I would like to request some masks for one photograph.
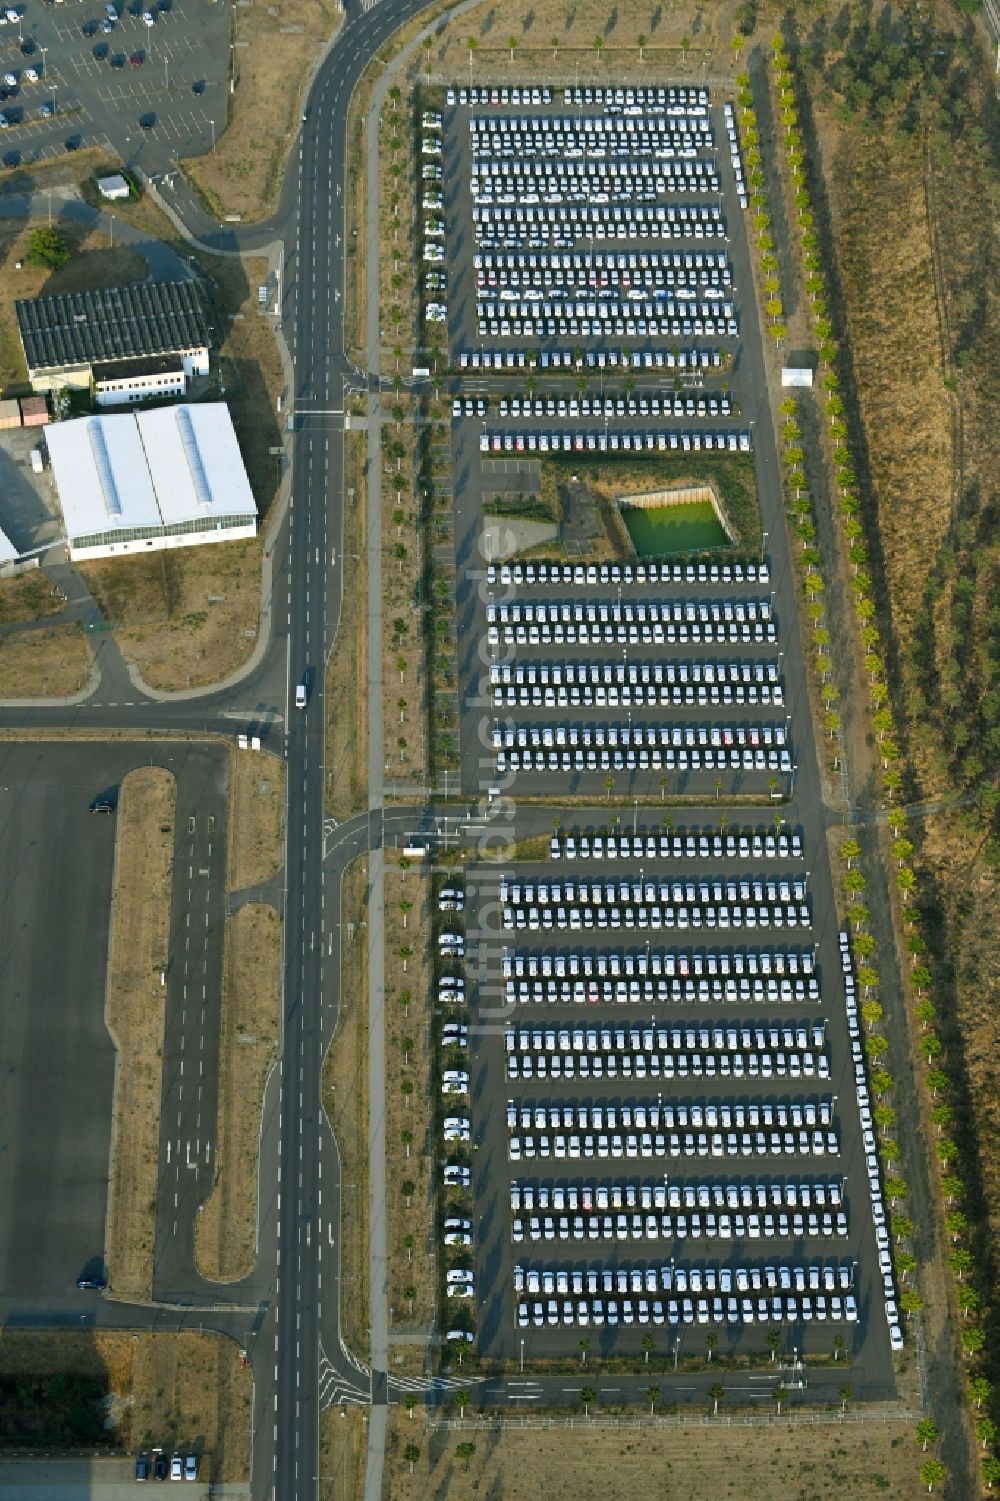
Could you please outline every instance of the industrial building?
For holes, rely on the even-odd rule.
[[[45,435],[71,558],[80,560],[247,538],[256,534],[257,510],[226,403],[197,404],[181,404],[119,414],[100,414],[48,425]]]
[[[93,390],[96,370],[111,365],[126,373],[130,366],[136,383],[130,387],[125,373],[116,375],[120,403],[161,394],[150,385],[149,361],[171,356],[180,366],[185,383],[178,392],[185,395],[187,379],[208,374],[211,330],[207,307],[197,284],[192,281],[163,282],[145,281],[120,287],[16,300],[15,311],[29,378],[36,392],[56,391],[67,388]]]

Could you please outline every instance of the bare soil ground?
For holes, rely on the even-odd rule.
[[[244,0],[231,12],[232,56],[236,89],[230,97],[229,121],[213,152],[184,164],[185,172],[200,191],[208,209],[219,218],[234,214],[246,221],[261,219],[274,208],[280,189],[285,161],[300,125],[305,89],[315,62],[342,22],[341,8],[327,0],[280,0],[272,5],[262,0]]]
[[[256,1243],[259,1136],[263,1095],[268,1074],[279,1049],[280,1031],[282,923],[277,912],[270,905],[246,905],[227,920],[224,988],[222,1002],[218,1123],[214,1185],[196,1225],[195,1251],[198,1268],[211,1280],[232,1281],[249,1274],[254,1265]]]
[[[7,1328],[0,1335],[0,1377],[21,1380],[76,1374],[91,1378],[105,1396],[106,1418],[113,1426],[113,1443],[127,1451],[156,1443],[171,1447],[193,1446],[203,1456],[199,1479],[218,1482],[246,1480],[249,1470],[249,1441],[252,1371],[240,1368],[237,1346],[218,1336],[198,1333],[160,1334],[107,1331],[13,1331]]]
[[[40,567],[20,576],[0,580],[0,626],[16,622],[39,619],[49,615],[58,613],[64,608],[64,599],[58,588]]]
[[[82,690],[88,681],[93,661],[91,649],[81,626],[74,624],[32,630],[0,637],[0,698],[21,698],[71,695]]]
[[[56,272],[30,265],[26,258],[31,233],[37,224],[26,225],[16,220],[0,220],[0,386],[9,396],[11,387],[24,394],[30,391],[13,305],[14,299],[117,286],[147,277],[148,269],[145,259],[134,249],[112,245],[108,235],[75,222],[58,218],[58,205],[54,205],[53,223],[72,252],[70,260]]]
[[[543,1495],[561,1501],[585,1495],[627,1501],[654,1494],[668,1501],[691,1501],[691,1497],[734,1498],[757,1495],[771,1501],[828,1501],[833,1493],[849,1494],[859,1501],[916,1496],[920,1488],[918,1473],[923,1457],[909,1425],[879,1423],[803,1426],[727,1427],[724,1419],[703,1425],[587,1430],[581,1419],[576,1427],[509,1429],[502,1433],[428,1426],[422,1409],[411,1418],[397,1407],[390,1410],[384,1495],[398,1501],[435,1496],[440,1501],[476,1501],[482,1497],[503,1497],[503,1501],[528,1501]],[[403,1456],[408,1443],[421,1451],[412,1476]],[[476,1452],[466,1461],[455,1454],[461,1442],[474,1442]]]
[[[152,1295],[154,1222],[158,1163],[165,1000],[161,974],[167,959],[174,822],[175,779],[170,772],[152,767],[129,772],[122,784],[119,805],[106,1020],[117,1051],[112,1156],[106,1251],[109,1284],[118,1297],[146,1302]]]
[[[345,874],[341,896],[341,1007],[337,1030],[324,1066],[323,1100],[337,1140],[341,1170],[341,1327],[346,1344],[361,1358],[366,1358],[369,1350],[368,1321],[368,1179],[367,928],[360,925],[367,919],[367,859],[352,862]]]
[[[326,699],[328,715],[326,737],[326,808],[341,821],[364,808],[367,799],[367,563],[365,522],[367,493],[364,471],[367,443],[364,433],[347,434],[344,451],[345,499],[341,554],[345,561],[345,578],[337,637],[327,670]]]
[[[284,846],[285,765],[278,757],[263,753],[237,753],[230,760],[230,824],[229,891],[240,891],[268,880],[281,868]]]

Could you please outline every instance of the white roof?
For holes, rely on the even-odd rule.
[[[224,402],[207,405],[180,404],[136,412],[135,418],[165,525],[172,525],[214,514],[256,516],[256,505],[249,485],[228,409]]]
[[[45,435],[69,539],[126,528],[171,526],[214,516],[256,515],[256,507],[245,471],[229,412],[224,402],[197,406],[182,404],[137,412],[95,415],[45,426]]]
[[[3,531],[0,529],[0,565],[9,562],[18,558],[19,554],[17,549]]]
[[[133,414],[94,416],[45,425],[45,433],[68,538],[130,527],[160,527],[161,521],[159,507]]]

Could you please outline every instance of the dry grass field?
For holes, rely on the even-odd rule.
[[[107,1419],[112,1425],[112,1442],[121,1449],[132,1450],[155,1443],[168,1447],[195,1445],[203,1457],[200,1480],[243,1482],[249,1474],[249,1443],[252,1370],[240,1367],[238,1349],[232,1342],[208,1333],[156,1334],[122,1331],[48,1332],[7,1329],[0,1333],[0,1384],[72,1375],[88,1377],[104,1397]]]
[[[434,1101],[430,1071],[433,1043],[430,947],[431,941],[430,881],[419,873],[386,866],[385,879],[386,1118],[389,1278],[389,1300],[396,1324],[429,1327],[435,1312],[434,1202],[431,1169],[434,1159]]]
[[[341,1176],[341,1328],[346,1344],[361,1358],[366,1360],[369,1349],[368,1324],[368,1160],[367,928],[360,926],[367,918],[367,859],[353,861],[345,873],[341,896],[341,1006],[338,1024],[323,1070],[323,1102],[337,1139]]]
[[[165,997],[160,975],[167,962],[171,902],[170,889],[173,854],[175,778],[164,769],[149,767],[130,772],[122,782],[119,806],[106,1016],[116,1053],[112,1162],[108,1212],[106,1257],[109,1283],[117,1297],[147,1302],[152,1294],[154,1226],[158,1163]]]
[[[367,1441],[367,1411],[355,1404],[346,1404],[342,1407],[328,1408],[320,1417],[320,1483],[319,1494],[322,1501],[360,1501],[364,1493],[365,1460]]]
[[[285,160],[299,128],[304,89],[316,60],[341,23],[341,8],[329,0],[280,0],[272,5],[260,0],[244,0],[231,12],[232,52],[236,88],[229,100],[229,121],[213,152],[184,164],[185,172],[200,191],[208,209],[219,218],[236,214],[246,221],[263,218],[274,206],[280,189]]]
[[[346,435],[344,449],[346,503],[340,549],[347,565],[336,641],[328,663],[326,682],[327,727],[326,732],[326,806],[341,821],[367,806],[367,564],[365,523],[367,496],[364,467],[368,441],[363,433]]]
[[[230,759],[229,854],[229,891],[241,891],[265,881],[277,873],[283,861],[284,840],[285,764],[276,756],[264,753],[237,754]]]
[[[280,1032],[282,924],[278,913],[270,905],[246,905],[227,920],[220,1053],[219,1101],[214,1184],[196,1224],[195,1253],[200,1271],[211,1280],[232,1281],[249,1274],[254,1265],[256,1242],[259,1136],[263,1096],[267,1078],[278,1051]]]
[[[910,1424],[824,1424],[813,1426],[728,1427],[724,1422],[624,1430],[586,1428],[583,1423],[546,1430],[509,1428],[506,1432],[457,1430],[427,1424],[422,1409],[411,1418],[397,1408],[391,1410],[384,1495],[392,1501],[417,1501],[432,1495],[440,1501],[477,1501],[484,1497],[531,1501],[540,1496],[565,1501],[582,1496],[600,1496],[615,1501],[655,1495],[666,1501],[691,1501],[695,1496],[727,1501],[753,1496],[772,1501],[830,1501],[830,1496],[846,1494],[858,1501],[915,1498],[923,1491],[918,1474],[922,1457]],[[403,1451],[411,1443],[421,1450],[411,1476]],[[462,1442],[473,1442],[476,1452],[466,1460],[455,1453]]]
[[[82,690],[88,682],[93,662],[92,652],[84,631],[78,624],[46,627],[0,637],[0,698],[24,698],[71,695]]]
[[[259,541],[248,540],[81,563],[78,569],[111,625],[125,658],[137,666],[145,681],[161,690],[183,689],[218,680],[232,672],[251,654],[257,635],[260,590]]]
[[[49,615],[58,613],[64,608],[64,600],[57,587],[42,569],[38,568],[19,576],[0,580],[0,626],[22,621],[40,619]]]

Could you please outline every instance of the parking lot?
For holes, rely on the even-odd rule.
[[[164,171],[177,158],[208,149],[226,124],[228,48],[226,7],[218,3],[196,6],[192,0],[117,0],[114,6],[82,0],[54,3],[26,0],[15,8],[18,17],[0,26],[0,74],[3,78],[0,108],[0,159],[5,167],[21,166],[82,147],[102,146],[150,170]]]
[[[648,1334],[661,1354],[706,1352],[706,1335],[738,1354],[849,1352],[857,1390],[891,1386],[891,1350],[902,1342],[854,991],[835,909],[745,231],[746,192],[733,114],[702,88],[453,90],[422,118],[426,298],[447,327],[451,362],[461,378],[452,405],[463,791],[505,812],[518,839],[520,798],[552,805],[546,858],[471,866],[461,900],[442,913],[439,952],[446,1124],[443,1174],[452,1226],[446,1278],[451,1325],[474,1334],[484,1354],[510,1360],[579,1353],[581,1339],[602,1353],[639,1353]],[[652,490],[679,481],[696,455],[755,467],[761,543],[687,557],[590,556],[565,527],[556,548],[522,558],[487,553],[482,511],[495,474],[539,496],[547,466],[623,463],[631,484],[647,465]]]

